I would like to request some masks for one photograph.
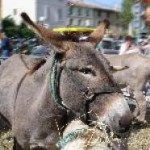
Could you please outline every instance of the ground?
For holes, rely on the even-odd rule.
[[[150,141],[149,143],[150,139],[150,113],[148,113],[146,119],[148,123],[145,125],[132,125],[130,129],[130,131],[129,131],[124,135],[123,136],[127,139],[128,149],[129,150],[150,150]],[[12,150],[13,142],[13,137],[11,131],[7,131],[7,132],[4,130],[0,132],[0,150]]]
[[[150,139],[150,114],[148,114],[146,119],[148,123],[146,125],[138,126],[138,125],[131,127],[130,132],[128,139],[128,146],[129,150],[150,150],[150,141],[149,143]]]
[[[0,150],[12,150],[13,144],[13,140],[11,131],[7,131],[7,133],[4,129],[4,131],[1,131],[0,134]]]

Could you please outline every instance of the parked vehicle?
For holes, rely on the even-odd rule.
[[[119,53],[120,45],[119,41],[114,40],[113,38],[103,38],[101,42],[98,44],[96,49],[98,49],[96,50],[102,52],[100,53],[109,54],[118,54]]]
[[[39,45],[39,42],[37,38],[28,39],[24,39],[18,38],[16,39],[12,39],[13,53],[14,54],[20,53],[31,54],[32,49],[36,46]]]
[[[0,57],[0,66],[3,62],[4,61],[9,58],[7,57]]]
[[[34,57],[38,58],[39,56],[39,58],[48,56],[49,54],[49,48],[47,46],[41,45],[37,45],[39,46],[35,46],[32,50],[31,54],[29,54],[33,57]]]

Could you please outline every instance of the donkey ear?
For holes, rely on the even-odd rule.
[[[129,66],[110,66],[110,67],[113,72],[125,70],[129,68]]]
[[[68,49],[67,50],[66,45],[69,45],[73,43],[65,42],[65,40],[64,36],[58,33],[44,27],[34,23],[27,14],[23,12],[22,14],[21,12],[21,16],[24,22],[38,35],[43,39],[45,43],[50,43],[56,47],[55,50],[59,53],[63,53],[67,51]]]
[[[90,42],[95,46],[100,42],[103,37],[105,33],[106,29],[108,29],[109,25],[109,21],[105,19],[105,20],[102,21],[99,25],[100,26],[96,26],[98,27],[89,35],[88,40]]]

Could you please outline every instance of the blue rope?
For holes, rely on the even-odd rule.
[[[86,132],[88,130],[83,128],[81,129],[77,129],[73,132],[70,133],[63,138],[62,138],[56,143],[56,147],[60,150],[64,148],[67,144],[68,143],[72,141],[78,137],[80,135]]]

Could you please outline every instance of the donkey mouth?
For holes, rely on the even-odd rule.
[[[133,120],[132,114],[128,105],[128,104],[125,99],[121,94],[117,93],[113,93],[111,94],[106,94],[103,100],[103,106],[100,108],[96,110],[97,116],[97,121],[99,126],[101,127],[101,124],[104,124],[106,126],[106,130],[110,130],[115,133],[122,133],[128,131],[131,124],[132,118]],[[94,108],[93,109],[94,111]]]

